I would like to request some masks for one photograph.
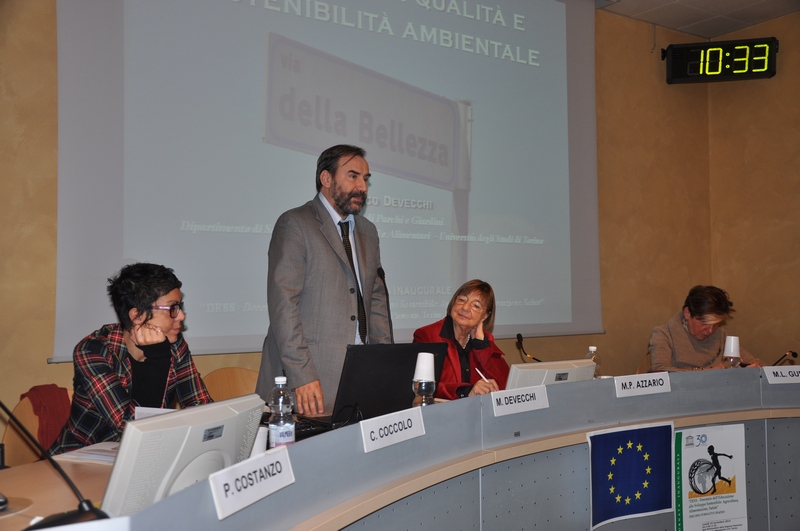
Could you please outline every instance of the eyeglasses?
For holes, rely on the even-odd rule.
[[[156,306],[158,305],[151,306],[151,309],[155,309],[168,311],[171,318],[176,319],[180,312],[184,312],[184,305],[183,301],[167,306]]]
[[[456,299],[454,306],[460,306],[465,307],[468,311],[473,312],[479,313],[483,311],[483,306],[478,300],[474,299],[470,299],[465,296],[461,296]]]

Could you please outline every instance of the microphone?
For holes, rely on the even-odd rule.
[[[394,344],[393,327],[389,298],[389,292],[388,287],[386,283],[384,270],[380,265],[377,270],[377,273],[383,283],[387,304],[387,317],[389,322],[390,330],[390,340],[392,344]]]
[[[42,457],[48,461],[62,477],[69,486],[79,501],[78,509],[49,516],[25,529],[25,531],[49,528],[58,526],[109,518],[107,514],[93,505],[91,501],[83,497],[77,487],[58,463],[41,445],[38,441],[5,405],[0,399],[0,407],[21,431],[33,446],[37,448]]]
[[[797,358],[798,357],[798,353],[793,351],[788,351],[775,362],[774,361],[773,366],[776,366],[780,364],[783,360],[789,356],[793,358]]]
[[[541,362],[541,360],[535,357],[528,354],[527,353],[524,348],[523,343],[523,338],[522,334],[518,333],[516,336],[519,346],[519,347],[524,355],[528,357],[528,358],[536,361],[537,362]]]

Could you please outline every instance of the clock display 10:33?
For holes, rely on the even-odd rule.
[[[671,45],[662,50],[662,59],[667,61],[667,83],[672,84],[771,78],[776,74],[776,57],[778,50],[778,40],[774,37],[767,38]]]

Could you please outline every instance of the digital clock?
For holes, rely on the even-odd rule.
[[[711,82],[766,78],[772,78],[776,73],[776,55],[778,51],[778,40],[774,37],[767,38],[671,45],[662,50],[662,60],[666,60],[667,70],[666,80],[669,84]]]

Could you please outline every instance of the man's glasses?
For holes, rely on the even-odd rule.
[[[183,301],[167,306],[156,306],[158,305],[151,306],[151,309],[155,309],[168,311],[171,318],[176,319],[179,313],[184,311],[184,305]]]

